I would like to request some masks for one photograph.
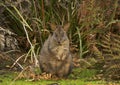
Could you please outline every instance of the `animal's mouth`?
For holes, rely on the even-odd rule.
[[[58,42],[58,45],[61,46],[63,44],[60,42]]]

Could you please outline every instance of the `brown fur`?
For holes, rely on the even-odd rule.
[[[45,42],[41,50],[39,58],[40,67],[43,73],[44,72],[45,72],[53,74],[58,76],[61,77],[68,75],[70,73],[72,65],[72,59],[69,49],[69,40],[67,36],[66,31],[68,30],[69,26],[69,24],[66,24],[64,27],[60,26],[51,25],[51,29],[55,31],[53,33],[51,36],[50,34],[48,38]]]

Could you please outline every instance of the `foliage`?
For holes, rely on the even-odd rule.
[[[88,80],[97,74],[97,70],[93,69],[83,69],[75,68],[74,70],[73,68],[73,73],[68,77],[71,79],[78,79],[85,80],[83,79]]]
[[[120,61],[119,63],[120,59],[120,39],[119,35],[111,33],[107,33],[106,35],[102,36],[101,45],[102,51],[102,55],[103,53],[105,65],[104,66],[105,76],[109,78],[110,79],[114,79],[115,80],[120,78],[119,71],[120,73]]]
[[[79,58],[84,58],[93,57],[99,62],[105,62],[104,66],[106,66],[105,70],[105,74],[107,72],[106,76],[110,74],[110,76],[119,74],[119,69],[120,71],[118,60],[119,62],[120,56],[119,52],[120,50],[119,45],[120,41],[119,37],[120,29],[119,31],[120,25],[120,12],[119,0],[68,0],[70,1],[64,0],[14,0],[4,0],[0,2],[0,7],[1,5],[4,9],[3,14],[5,18],[3,22],[4,22],[5,26],[11,28],[14,33],[18,34],[17,39],[22,50],[29,52],[28,53],[25,58],[25,62],[28,59],[29,55],[33,63],[35,59],[36,65],[37,63],[37,56],[39,53],[39,51],[43,44],[46,39],[51,32],[51,30],[48,24],[49,23],[54,23],[63,25],[66,23],[70,22],[71,24],[68,34],[70,41],[71,47],[73,47],[76,49],[78,49],[77,52],[79,54]],[[119,75],[116,77],[120,78]]]

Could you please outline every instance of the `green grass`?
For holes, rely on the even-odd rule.
[[[70,74],[69,78],[73,78],[82,79],[88,79],[92,77],[97,74],[97,70],[93,69],[81,69],[81,70],[78,68],[74,69],[73,68],[73,72],[74,73]]]
[[[104,83],[104,82],[99,81],[95,82],[97,81],[92,81],[90,82],[79,79],[74,80],[74,79],[60,80],[54,81],[56,80],[42,80],[36,81],[32,82],[34,81],[19,80],[18,80],[14,82],[12,82],[12,78],[10,77],[5,78],[1,77],[0,78],[0,82],[1,80],[0,85],[45,85],[53,83],[59,83],[61,85],[89,85],[87,84],[94,85]]]
[[[87,81],[87,78],[89,78],[95,74],[96,72],[93,70],[84,70],[79,73],[79,71],[78,74],[79,76],[75,79],[71,77],[67,79],[53,80],[42,80],[34,81],[30,81],[26,79],[19,79],[13,82],[14,78],[16,77],[18,73],[9,71],[5,72],[7,71],[4,72],[4,71],[1,72],[0,70],[0,85],[48,85],[54,83],[58,83],[60,85],[107,85],[105,81]],[[114,85],[118,85],[120,84],[116,84]],[[78,69],[76,70],[78,71]]]

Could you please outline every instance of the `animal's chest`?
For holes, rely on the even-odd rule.
[[[59,46],[53,49],[53,50],[55,54],[55,56],[56,56],[58,60],[64,60],[66,57],[67,52],[68,54],[68,49],[64,46]]]

